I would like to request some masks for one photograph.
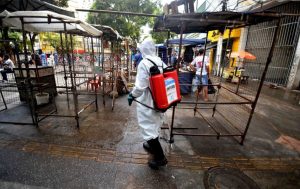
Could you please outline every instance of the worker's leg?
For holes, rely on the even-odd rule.
[[[159,141],[159,137],[157,137],[157,138],[149,140],[148,143],[150,145],[154,158],[148,162],[148,165],[153,169],[157,169],[160,167],[158,166],[163,166],[167,164],[168,161],[167,160],[164,154],[163,150]]]

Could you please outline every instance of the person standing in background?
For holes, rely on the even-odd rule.
[[[171,59],[171,66],[175,67],[177,63],[177,53],[175,50],[172,52]]]
[[[45,53],[43,53],[41,49],[39,49],[40,61],[41,59],[42,66],[47,66],[48,62],[47,64],[47,57]]]
[[[55,51],[53,55],[54,57],[54,61],[55,67],[58,63],[58,53]]]
[[[5,54],[3,60],[3,70],[1,70],[1,74],[3,79],[3,81],[8,81],[7,77],[7,73],[14,73],[13,68],[15,67],[14,64],[10,58],[8,54]]]
[[[137,70],[139,64],[142,60],[143,58],[141,53],[139,49],[137,49],[137,52],[134,57],[134,65]]]
[[[191,63],[190,66],[192,70],[196,70],[196,76],[197,79],[201,87],[201,83],[203,85],[206,85],[202,87],[202,89],[204,101],[208,101],[208,87],[209,69],[209,60],[207,56],[206,57],[205,55],[203,59],[204,51],[204,49],[200,48],[202,49],[199,49],[198,54],[195,58]],[[204,62],[201,61],[205,60],[204,61]],[[196,69],[195,68],[196,66]]]
[[[48,59],[48,62],[50,66],[54,66],[54,56],[52,52],[51,52]]]

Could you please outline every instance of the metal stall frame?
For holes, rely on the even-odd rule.
[[[18,51],[18,46],[19,46],[15,40],[9,39],[0,39],[0,43],[7,43],[12,42],[14,45],[16,49],[16,51],[14,53],[15,58],[17,61],[18,63],[19,61],[19,67],[20,65],[20,59]],[[5,98],[3,94],[3,91],[5,91],[5,88],[8,86],[0,86],[0,93],[2,101],[4,105],[4,108],[2,109],[0,109],[0,112],[8,109],[7,104]],[[23,74],[22,71],[21,74]],[[11,85],[11,84],[12,83],[8,84]],[[0,123],[2,123],[1,121]]]
[[[183,107],[183,109],[194,109],[194,115],[198,113],[209,126],[213,130],[214,134],[203,134],[183,132],[177,132],[176,129],[198,129],[196,128],[178,128],[174,127],[174,122],[176,106],[173,106],[172,112],[171,125],[168,127],[162,127],[162,129],[169,129],[169,142],[174,143],[174,135],[193,136],[198,136],[215,137],[218,139],[221,137],[240,137],[239,144],[243,145],[248,130],[250,125],[261,90],[265,79],[269,64],[270,65],[275,45],[278,37],[280,22],[282,16],[295,16],[290,14],[260,13],[239,13],[217,12],[215,13],[198,13],[178,15],[166,15],[161,19],[156,22],[155,29],[157,31],[171,31],[180,34],[180,43],[179,52],[181,51],[182,41],[182,34],[185,33],[207,32],[211,30],[225,30],[227,27],[230,31],[235,28],[240,28],[245,26],[254,25],[258,23],[270,20],[277,20],[277,26],[274,34],[271,48],[269,52],[264,71],[261,78],[254,100],[249,99],[223,86],[222,85],[222,74],[218,84],[212,84],[212,86],[218,86],[216,102],[198,102],[198,94],[196,102],[192,101],[181,101],[180,104],[187,105],[195,105],[195,108],[187,108]],[[218,111],[216,106],[225,105],[250,105],[251,108],[247,122],[243,131],[232,124],[222,113]],[[236,131],[231,133],[226,129],[229,134],[224,134],[218,131],[208,119],[197,110],[202,109],[196,106],[199,105],[207,105],[209,104],[214,105],[214,108],[207,107],[203,107],[203,109],[213,109],[212,118],[216,112],[228,122],[231,127]],[[222,102],[218,101],[218,96],[221,89],[224,89],[233,95],[243,99],[236,102]],[[193,25],[189,24],[190,28],[186,28],[183,26],[190,21],[198,24]],[[222,63],[224,71],[224,62],[226,54],[225,52],[220,62]],[[229,40],[228,39],[225,51],[228,47]],[[180,21],[180,27],[178,27],[178,21]],[[180,63],[180,53],[179,56],[179,61],[176,63]],[[200,86],[210,86],[201,84]],[[206,50],[206,42],[205,47],[204,53]]]
[[[85,9],[76,9],[76,11],[84,12],[95,13],[105,13],[109,14],[124,15],[135,16],[152,17],[159,17],[159,15],[150,14],[144,13],[137,13],[133,12],[119,11],[103,10]],[[132,63],[130,67],[131,68],[129,72],[128,60],[127,61],[127,66],[128,78],[128,82],[130,79],[130,73],[132,70]],[[119,36],[122,41],[122,37],[116,32],[117,36],[117,41],[119,41]],[[112,111],[114,107],[114,103],[112,103]],[[97,29],[97,25],[92,25],[95,26]],[[127,55],[128,56],[129,56],[128,52]],[[113,88],[112,86],[112,90],[113,92]],[[100,27],[102,26],[100,25],[99,25]],[[126,58],[128,59],[128,57]],[[101,30],[102,32],[102,29]]]
[[[79,114],[85,110],[89,106],[94,102],[96,106],[96,110],[98,110],[97,103],[97,94],[95,94],[95,100],[94,100],[86,106],[84,106],[80,111],[78,105],[78,95],[80,95],[77,90],[76,85],[76,79],[74,70],[72,70],[72,65],[74,69],[74,61],[72,55],[72,59],[69,51],[68,38],[68,34],[70,34],[70,41],[71,49],[73,50],[72,34],[80,35],[93,36],[101,37],[102,32],[91,26],[86,23],[74,18],[62,15],[48,11],[44,11],[40,12],[40,14],[36,11],[30,15],[31,11],[22,11],[20,12],[16,11],[11,16],[9,12],[7,16],[0,18],[3,19],[19,19],[21,23],[21,28],[16,22],[13,26],[22,31],[23,35],[23,40],[25,59],[25,68],[27,76],[22,85],[23,88],[27,94],[26,97],[30,97],[27,100],[29,107],[32,119],[32,123],[24,123],[27,124],[35,125],[38,127],[39,122],[50,116],[61,117],[68,117],[75,118],[77,127],[79,130]],[[74,115],[65,115],[57,114],[57,110],[55,102],[55,98],[53,94],[53,96],[55,108],[49,112],[44,114],[38,113],[36,103],[35,103],[33,94],[37,86],[39,89],[47,87],[45,83],[39,83],[33,84],[30,78],[28,60],[27,56],[26,37],[26,30],[24,26],[27,24],[52,24],[50,23],[59,24],[63,24],[63,28],[58,31],[56,30],[50,32],[59,32],[60,34],[61,44],[63,57],[64,71],[64,77],[66,86],[56,86],[56,88],[62,88],[66,89],[68,105],[69,108],[69,100],[68,96],[70,88],[72,95],[73,93],[74,111]],[[65,35],[65,42],[67,53],[69,71],[68,76],[67,75],[67,71],[65,67],[64,54],[64,48],[62,38],[62,33],[66,34]],[[24,21],[24,18],[45,19],[47,21]],[[67,84],[67,77],[68,77],[71,79],[71,86],[69,87]],[[76,24],[80,24],[81,28],[79,29]],[[13,124],[25,124],[23,123],[10,123]],[[67,26],[73,30],[67,29]],[[56,21],[51,20],[55,19]]]
[[[103,25],[91,25],[103,32],[103,34],[101,38],[101,52],[102,56],[101,61],[102,65],[102,74],[100,75],[102,78],[102,91],[98,94],[102,95],[103,102],[102,100],[102,102],[105,107],[106,103],[105,96],[110,96],[112,99],[111,105],[111,109],[113,112],[115,106],[116,98],[116,86],[117,76],[118,72],[121,67],[121,62],[115,61],[114,57],[116,56],[114,55],[119,55],[117,51],[116,51],[119,47],[119,45],[123,39],[123,37],[118,34],[119,33],[109,26]],[[109,67],[105,66],[104,57],[104,45],[103,43],[105,39],[111,43],[110,50],[111,51],[109,61]],[[105,77],[106,73],[110,74],[109,78],[108,82]],[[108,87],[112,89],[107,91],[106,91],[106,87]],[[108,72],[106,72],[106,69],[108,69]]]

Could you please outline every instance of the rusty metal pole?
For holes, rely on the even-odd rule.
[[[276,27],[272,43],[271,48],[269,52],[268,57],[266,63],[266,65],[261,78],[258,89],[256,95],[256,96],[253,102],[251,107],[252,107],[247,123],[246,127],[243,134],[241,138],[242,138],[240,143],[242,146],[245,139],[250,124],[256,107],[258,100],[259,97],[263,86],[264,80],[265,80],[269,65],[270,65],[274,51],[276,43],[277,43],[278,37],[281,21],[281,17],[277,19]]]
[[[65,84],[67,97],[68,108],[70,107],[69,104],[69,96],[68,87],[67,76],[66,71],[65,58],[65,54],[64,50],[65,51],[63,43],[62,32],[60,32],[60,36],[61,48],[61,52],[63,65],[64,75]]]
[[[168,30],[167,35],[166,45],[167,55],[167,65],[169,66],[171,62],[172,51],[171,54],[169,57],[169,50],[168,52],[169,48],[168,46],[169,46],[170,31],[171,30]]]
[[[126,41],[126,63],[127,77],[127,82],[129,82],[129,42],[127,38]]]
[[[98,51],[98,56],[99,54],[98,59],[98,66],[100,70],[100,66],[101,62],[100,64],[101,60],[101,50],[102,46],[100,46],[100,43],[101,37],[97,38],[96,37],[96,42],[97,42],[99,46]]]
[[[93,37],[91,37],[91,43],[92,53],[92,57],[91,59],[93,67],[91,68],[93,68],[94,80],[96,83],[96,78],[95,67],[95,63],[94,48],[93,41]],[[98,102],[97,93],[97,89],[96,91],[97,86],[93,86],[95,87],[94,94],[95,92],[95,101],[96,111],[98,111]]]
[[[179,52],[177,63],[176,67],[177,65],[177,72],[179,72],[180,63],[181,61],[181,57],[182,43],[183,33],[185,25],[182,23],[181,24],[180,37]]]
[[[113,74],[114,70],[114,52],[113,51],[114,47],[114,43],[112,40],[111,45],[111,60],[110,64],[111,70],[111,80],[110,78],[111,82],[110,81],[111,85],[111,91],[113,91],[114,86],[113,81],[114,83],[114,72]]]
[[[179,65],[181,57],[182,41],[183,33],[184,27],[182,23],[181,24],[180,39],[179,49],[179,53],[177,63],[177,72],[179,72]],[[176,106],[173,106],[172,116],[172,120],[170,128],[170,137],[169,142],[172,143],[174,142],[173,133],[174,122],[175,112]]]
[[[100,10],[86,9],[76,9],[76,11],[88,12],[99,13],[104,13],[117,14],[126,15],[139,16],[154,17],[159,17],[159,15],[155,15],[151,14],[143,13],[130,12],[120,11],[104,10]]]
[[[172,143],[174,143],[174,137],[173,132],[174,126],[175,112],[176,106],[173,106],[172,113],[172,117],[171,121],[170,132],[169,131],[170,135],[169,142]]]
[[[31,115],[33,125],[34,125],[38,126],[36,113],[35,112],[35,108],[33,102],[34,104],[33,95],[33,91],[31,83],[29,68],[28,61],[27,53],[26,38],[26,33],[24,27],[24,20],[22,16],[21,19],[20,17],[22,30],[23,41],[25,60],[25,66],[28,82],[29,87],[30,91],[29,103],[29,107]],[[26,97],[27,87],[27,85],[24,86],[26,92],[25,93]],[[20,68],[21,72],[23,72],[21,66]]]
[[[104,43],[103,37],[102,35],[101,40],[101,50],[102,58],[101,56],[102,70],[102,75],[103,73],[102,82],[102,99],[103,97],[102,101],[104,106],[105,106],[105,85],[106,79],[105,74],[104,59],[104,46],[103,41]]]
[[[74,86],[76,87],[77,86],[76,83],[76,78],[75,67],[74,54],[73,39],[72,35],[70,34],[69,33],[70,41],[71,48],[71,52],[72,60],[71,58],[72,61],[71,62],[73,70],[72,71],[74,75]]]
[[[26,33],[24,27],[24,20],[22,16],[20,19],[21,20],[22,30],[23,45],[24,47],[23,46],[24,50],[25,66],[26,70],[27,78],[30,78],[29,67],[28,62],[28,58],[27,54],[28,54],[27,50],[26,39]]]
[[[73,95],[74,107],[75,118],[77,125],[78,130],[79,128],[79,122],[78,105],[78,96],[77,92],[76,87],[74,84],[72,69],[71,61],[68,42],[68,38],[66,24],[65,22],[64,24],[65,40],[67,55],[69,70],[70,77],[71,83],[71,90]]]
[[[231,35],[232,30],[230,27],[229,32],[229,33],[226,46],[224,54],[222,59],[221,60],[222,70],[219,82],[221,85],[223,78],[223,74],[225,66],[225,64],[226,52],[229,46],[229,43]],[[218,87],[217,95],[216,98],[216,102],[218,102],[220,89],[222,88]],[[217,104],[215,104],[213,108],[212,118],[213,117],[214,117],[216,110],[216,108]],[[223,33],[225,33],[226,29],[225,28]]]
[[[205,41],[204,51],[202,61],[202,66],[200,74],[200,84],[201,85],[197,86],[198,91],[197,89],[196,103],[194,109],[194,117],[196,114],[197,108],[197,104],[199,99],[200,87],[204,88],[203,87],[202,82],[202,75],[203,69],[206,69],[206,66],[204,61],[205,61],[206,50],[207,46],[208,32],[206,32],[206,36]],[[204,92],[201,93],[204,94]],[[209,74],[208,72],[207,74]],[[208,87],[207,85],[206,87]]]

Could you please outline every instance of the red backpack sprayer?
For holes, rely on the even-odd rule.
[[[177,70],[172,67],[169,67],[163,68],[162,74],[160,71],[158,67],[152,60],[148,59],[146,60],[150,61],[153,65],[150,69],[149,77],[150,85],[150,89],[149,89],[154,102],[154,108],[153,108],[134,99],[134,101],[143,105],[151,109],[154,109],[155,111],[164,112],[171,107],[175,105],[181,101],[181,98],[178,77]]]

